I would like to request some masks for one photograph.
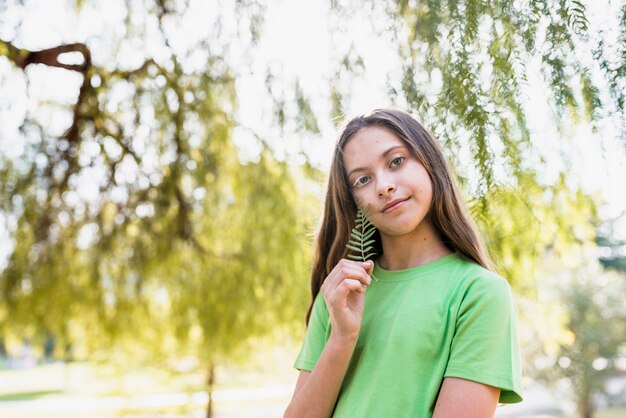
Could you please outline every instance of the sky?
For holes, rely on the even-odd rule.
[[[337,131],[332,121],[326,117],[319,118],[321,134],[303,133],[292,126],[282,130],[273,122],[271,98],[267,94],[264,69],[269,67],[278,80],[272,88],[285,94],[288,101],[293,99],[287,86],[298,80],[317,115],[330,115],[329,81],[333,79],[350,87],[351,96],[346,106],[346,114],[353,116],[391,105],[386,86],[387,77],[397,70],[397,43],[390,34],[374,34],[372,26],[385,26],[384,18],[370,20],[359,7],[350,19],[339,21],[328,14],[329,2],[270,0],[265,2],[265,20],[259,44],[253,50],[245,49],[250,36],[238,37],[250,22],[236,18],[233,9],[234,0],[221,0],[223,51],[236,73],[239,105],[237,116],[240,125],[233,132],[243,160],[254,159],[261,147],[254,134],[260,134],[271,142],[279,158],[303,162],[302,148],[315,166],[328,168]],[[626,211],[626,196],[623,185],[626,174],[625,145],[616,140],[614,127],[606,120],[597,133],[587,124],[575,125],[563,132],[557,130],[552,110],[548,107],[547,90],[535,62],[527,65],[529,83],[527,113],[535,150],[551,162],[544,169],[547,182],[565,168],[574,186],[579,183],[587,193],[599,193],[607,203],[601,208],[601,217],[612,218]],[[21,46],[34,50],[69,42],[88,40],[95,62],[107,66],[120,65],[130,69],[138,67],[143,61],[143,48],[149,56],[162,54],[156,27],[151,28],[155,38],[144,45],[128,41],[118,50],[113,49],[118,37],[133,38],[120,23],[125,17],[125,2],[121,0],[102,2],[86,2],[79,16],[67,12],[75,0],[26,0],[26,8],[9,8],[3,18],[5,25],[0,27],[0,37],[7,39],[18,37]],[[26,76],[13,70],[6,60],[0,60],[0,152],[10,156],[19,154],[23,145],[16,132],[26,112],[35,113],[51,131],[61,133],[69,124],[71,113],[49,103],[72,104],[76,99],[81,80],[79,75],[68,71],[37,66],[28,67]],[[215,36],[216,8],[214,2],[191,0],[190,9],[181,22],[165,22],[173,48],[184,49],[189,43],[201,38]],[[335,73],[332,62],[351,48],[363,57],[365,71],[353,77]],[[616,13],[617,2],[590,2],[589,17],[592,24],[609,25],[603,19]],[[79,191],[82,197],[94,200],[93,189],[87,182]],[[0,242],[8,242],[7,224],[0,221]],[[618,238],[626,238],[626,215],[617,229]],[[196,61],[200,67],[206,61],[207,51],[196,51]],[[0,269],[10,248],[3,244],[0,248]],[[139,0],[130,0],[131,7],[137,7],[143,3]],[[117,57],[115,62],[106,61],[111,54]],[[568,160],[561,158],[565,148]],[[135,14],[135,19],[141,20],[141,14]],[[16,33],[16,25],[9,23],[20,22]]]

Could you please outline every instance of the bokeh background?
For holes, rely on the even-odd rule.
[[[622,0],[320,0],[1,0],[0,5],[0,413],[1,417],[279,417],[287,404],[298,373],[291,368],[303,336],[312,251],[333,144],[343,119],[383,107],[406,109],[427,126],[443,145],[500,273],[510,281],[516,297],[524,359],[525,403],[497,408],[497,417],[625,417],[626,409],[626,1]]]

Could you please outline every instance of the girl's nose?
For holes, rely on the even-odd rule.
[[[379,196],[383,197],[388,195],[394,191],[395,191],[396,187],[394,183],[388,179],[381,179],[380,183],[379,184]]]

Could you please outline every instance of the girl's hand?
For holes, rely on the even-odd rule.
[[[363,314],[366,288],[371,282],[370,275],[374,266],[373,261],[360,262],[342,259],[333,269],[322,284],[321,291],[329,311],[332,328],[331,334],[340,339],[356,340],[359,333]]]

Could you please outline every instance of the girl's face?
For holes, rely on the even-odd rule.
[[[416,232],[422,226],[426,226],[429,222],[426,217],[432,202],[432,183],[428,174],[405,143],[389,130],[383,127],[371,126],[359,130],[344,147],[343,159],[349,183],[354,197],[360,206],[366,208],[366,213],[371,222],[377,227],[382,236],[402,236]]]

